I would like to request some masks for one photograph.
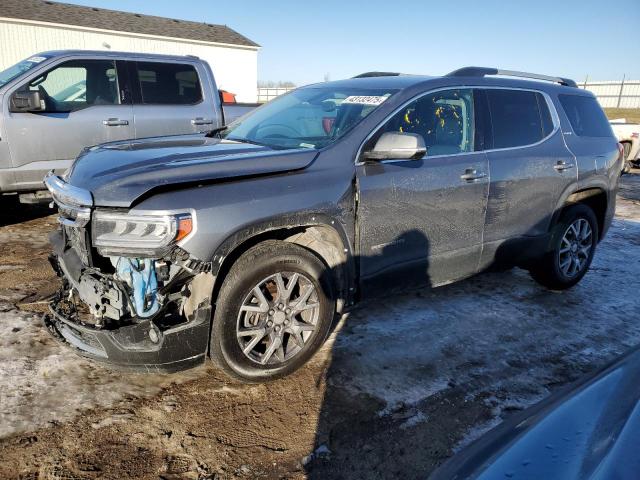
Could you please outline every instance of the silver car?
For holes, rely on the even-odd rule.
[[[0,193],[22,193],[22,199],[34,198],[31,192],[43,190],[42,178],[51,169],[63,174],[84,148],[112,141],[167,135],[204,132],[223,124],[223,113],[214,77],[207,62],[194,57],[99,51],[66,50],[38,53],[0,73]]]

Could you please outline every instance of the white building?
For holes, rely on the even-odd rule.
[[[66,49],[108,50],[135,52],[186,55],[194,55],[207,61],[213,69],[219,88],[236,94],[237,102],[255,102],[257,89],[257,56],[259,45],[226,26],[172,19],[40,0],[0,0],[0,71],[38,52]]]

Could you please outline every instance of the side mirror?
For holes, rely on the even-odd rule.
[[[10,112],[35,112],[42,111],[45,109],[42,97],[39,91],[18,91],[12,95],[10,103]]]
[[[418,159],[423,157],[427,151],[423,137],[418,134],[394,132],[385,132],[378,140],[372,150],[363,153],[365,159],[377,160],[398,159]]]

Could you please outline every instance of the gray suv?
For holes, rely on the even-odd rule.
[[[528,269],[539,283],[555,290],[575,285],[587,272],[597,246],[612,222],[622,156],[620,148],[595,97],[566,79],[470,66],[439,78],[370,73],[351,79],[303,87],[276,99],[226,127],[205,134],[113,143],[85,150],[63,178],[50,174],[45,181],[59,208],[61,229],[52,235],[54,267],[64,284],[45,321],[53,333],[85,355],[123,367],[171,371],[201,363],[208,357],[230,375],[255,383],[288,374],[306,362],[324,342],[335,316],[365,299],[408,287],[435,286],[466,278],[493,266],[518,266]]]

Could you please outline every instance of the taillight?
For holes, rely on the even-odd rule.
[[[640,136],[640,132],[632,132],[631,137],[634,138],[639,138]]]
[[[322,120],[322,125],[325,132],[328,136],[331,133],[333,126],[335,122],[335,117],[323,117]]]

